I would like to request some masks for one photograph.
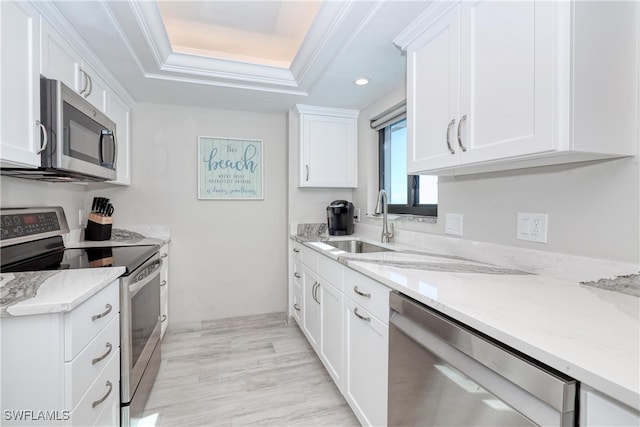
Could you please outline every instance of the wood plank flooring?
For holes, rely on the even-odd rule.
[[[200,322],[193,324],[170,327],[162,343],[162,363],[140,425],[161,427],[178,426],[243,426],[247,425],[278,426],[360,426],[358,421],[306,339],[293,320],[288,324],[284,313],[270,314]]]

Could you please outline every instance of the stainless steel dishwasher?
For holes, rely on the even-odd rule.
[[[416,301],[394,291],[390,297],[392,312],[389,327],[389,387],[388,426],[537,426],[575,426],[577,421],[576,404],[578,382],[528,359],[494,340],[431,309]]]

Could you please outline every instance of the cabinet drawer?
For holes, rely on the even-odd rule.
[[[293,265],[293,281],[295,288],[301,291],[302,287],[302,262],[297,260],[294,260]]]
[[[302,328],[302,309],[303,305],[302,300],[302,289],[295,289],[293,293],[293,309],[292,313],[294,318],[300,327]]]
[[[68,425],[79,426],[92,426],[96,424],[105,410],[114,410],[113,405],[119,405],[120,355],[119,348],[111,357],[107,365],[90,387],[71,414]]]
[[[292,253],[295,259],[299,260],[303,259],[301,258],[302,248],[302,244],[296,241],[292,240],[291,247]]]
[[[344,268],[344,282],[343,291],[345,295],[355,302],[363,307],[384,323],[388,325],[389,315],[389,297],[390,289],[383,285],[349,268]]]
[[[115,317],[111,321],[79,354],[72,362],[65,363],[65,406],[73,409],[85,393],[91,384],[110,361],[111,357],[119,350],[119,317]]]
[[[314,250],[304,246],[302,248],[302,262],[314,272],[318,272],[318,265],[320,254]]]
[[[318,259],[318,272],[320,276],[321,276],[338,289],[342,289],[342,284],[343,280],[342,275],[345,268],[340,264],[336,261],[326,256],[322,255]]]
[[[119,316],[119,281],[117,280],[91,298],[70,312],[65,314],[64,324],[65,332],[65,361],[72,361],[87,344],[113,319]]]

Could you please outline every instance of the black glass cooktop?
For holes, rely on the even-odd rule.
[[[3,248],[1,272],[16,272],[73,269],[108,267],[117,267],[121,266],[126,268],[125,276],[134,270],[159,250],[159,245],[147,245],[145,246],[128,246],[81,248],[56,248],[46,251],[31,251],[32,257],[27,253],[16,254],[6,251],[11,248]]]

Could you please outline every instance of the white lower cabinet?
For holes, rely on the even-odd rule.
[[[2,317],[0,370],[2,374],[0,388],[0,411],[2,415],[2,425],[90,426],[95,425],[119,425],[120,348],[119,317],[119,282],[117,280],[70,312],[10,317]],[[11,343],[21,343],[17,347]]]
[[[633,426],[640,426],[640,413],[631,408],[625,406],[583,384],[581,388],[580,403],[580,425],[585,427],[616,426],[624,427]]]
[[[321,278],[321,283],[319,288],[320,302],[320,358],[327,370],[339,389],[342,389],[343,343],[343,324],[342,320],[343,308],[343,297],[342,293]]]
[[[344,339],[345,375],[343,387],[343,394],[361,423],[367,426],[383,426],[387,424],[388,357],[388,325],[379,320],[364,308],[348,298],[345,298],[345,335]]]
[[[292,247],[298,249],[291,258],[293,278],[290,282],[291,304],[294,310],[289,312],[298,323],[321,361],[359,420],[363,425],[382,426],[387,424],[388,350],[389,288],[307,247],[295,243]]]
[[[318,286],[319,286],[317,274],[306,267],[302,269],[303,281],[303,301],[302,316],[303,330],[312,347],[318,352],[319,348],[320,322],[320,301],[317,295]]]
[[[161,338],[163,338],[168,327],[169,321],[168,299],[169,287],[169,244],[167,243],[160,248],[161,267],[160,276],[160,287],[161,291],[160,295],[161,305]]]

